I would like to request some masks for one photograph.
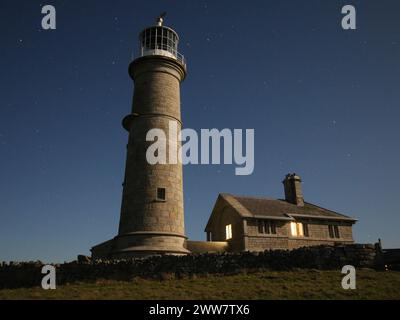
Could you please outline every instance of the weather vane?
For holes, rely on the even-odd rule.
[[[164,13],[161,13],[158,17],[156,21],[157,23],[157,25],[162,26],[164,20],[164,16],[165,17],[167,13],[166,12],[162,12]]]

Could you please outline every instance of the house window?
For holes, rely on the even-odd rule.
[[[166,189],[164,188],[157,188],[157,200],[161,201],[165,201],[166,199]]]
[[[335,225],[334,228],[334,233],[336,238],[340,238],[339,229],[338,225]]]
[[[292,222],[290,223],[291,231],[292,236],[299,237],[303,237],[304,235],[304,233],[303,224],[298,222]]]
[[[270,234],[276,234],[276,227],[275,222],[271,221],[264,221],[264,223],[265,233]]]
[[[275,234],[277,233],[276,228],[276,223],[273,221],[271,221],[270,224],[270,228],[271,234]]]
[[[270,230],[270,225],[269,221],[264,221],[264,229],[266,234],[270,234],[271,233]]]
[[[260,233],[264,233],[264,224],[262,220],[258,220],[258,232]]]
[[[232,238],[232,225],[230,224],[228,225],[226,225],[226,240],[228,240]]]
[[[329,236],[330,238],[334,238],[333,226],[331,225],[329,225],[328,228],[329,232]]]
[[[338,225],[330,225],[328,226],[329,230],[329,237],[332,238],[340,238],[339,228]]]
[[[258,220],[258,231],[259,233],[272,234],[276,234],[276,225],[274,221],[262,220]]]
[[[303,227],[304,237],[309,237],[309,230],[308,225],[307,223],[303,223]]]

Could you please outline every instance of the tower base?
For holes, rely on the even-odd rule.
[[[91,248],[92,259],[124,259],[145,257],[157,255],[185,255],[191,252],[185,248],[186,244],[186,237],[180,234],[165,232],[142,231],[140,232],[135,232],[119,235],[112,239],[97,245]]]

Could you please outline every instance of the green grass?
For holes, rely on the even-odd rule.
[[[357,271],[357,288],[353,290],[344,290],[341,286],[342,274],[338,271],[301,270],[291,271],[267,271],[227,276],[216,275],[186,279],[148,280],[138,278],[128,282],[110,281],[99,281],[95,283],[80,283],[58,286],[56,290],[44,290],[40,288],[4,290],[0,290],[0,299],[175,299],[181,300],[186,299],[318,299],[400,299],[400,272],[377,272],[373,270],[364,269]]]

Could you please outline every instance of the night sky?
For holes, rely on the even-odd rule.
[[[399,148],[400,132],[400,2],[396,0],[330,1],[321,0],[265,1],[50,1],[46,2],[17,0],[0,2],[1,51],[0,56],[0,260],[37,260],[60,262],[74,259],[77,254],[89,254],[90,247],[117,235],[121,202],[127,135],[121,124],[122,118],[130,112],[133,86],[127,70],[131,57],[138,54],[138,32],[153,23],[160,12],[167,11],[165,25],[174,28],[180,36],[180,51],[187,59],[188,75],[181,88],[183,125],[198,131],[202,128],[255,128],[255,170],[251,176],[236,176],[233,165],[193,165],[184,167],[185,233],[193,240],[205,240],[204,227],[219,192],[283,198],[282,179],[287,172],[296,172],[302,177],[305,200],[359,219],[354,228],[355,241],[372,243],[381,237],[384,247],[400,247],[400,152]],[[357,8],[357,30],[344,31],[341,27],[341,8],[348,3]],[[46,4],[55,5],[57,12],[57,30],[41,30],[41,7]]]

